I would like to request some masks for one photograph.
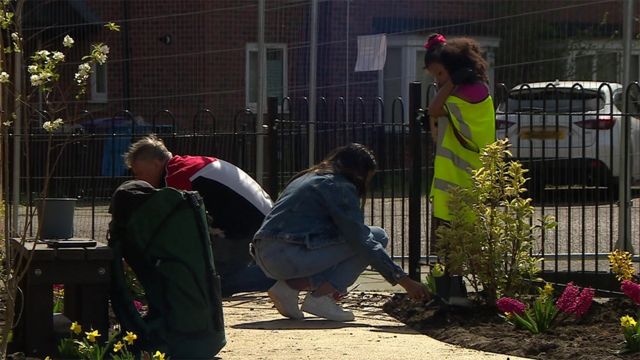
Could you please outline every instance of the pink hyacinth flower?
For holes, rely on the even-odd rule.
[[[593,288],[584,288],[581,293],[576,300],[574,311],[576,317],[581,317],[588,312],[591,306],[595,291]]]
[[[515,314],[520,315],[524,314],[526,306],[525,304],[515,299],[511,298],[504,297],[496,300],[496,305],[499,311],[503,313],[511,313]]]
[[[637,304],[640,304],[640,284],[635,283],[629,280],[623,280],[621,283],[621,290],[630,298]]]
[[[580,293],[579,288],[574,285],[571,281],[567,286],[558,300],[557,299],[556,305],[557,309],[563,313],[570,314],[575,312],[576,301]]]
[[[629,280],[623,280],[621,283],[621,290],[630,298],[637,304],[640,304],[640,284],[635,283]]]

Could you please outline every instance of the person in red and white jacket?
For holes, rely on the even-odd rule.
[[[267,277],[253,261],[249,251],[249,245],[255,233],[260,227],[266,215],[271,209],[273,204],[269,196],[255,180],[241,169],[230,163],[214,157],[173,155],[166,147],[162,140],[151,134],[132,144],[124,156],[125,163],[136,179],[145,181],[157,188],[167,186],[182,190],[198,191],[202,197],[209,217],[210,230],[216,267],[220,274],[223,296],[229,296],[235,293],[253,291],[266,291],[276,282]]]

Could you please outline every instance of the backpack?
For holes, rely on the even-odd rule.
[[[153,352],[160,350],[173,359],[212,359],[226,343],[224,328],[219,276],[215,269],[203,202],[197,192],[182,191],[171,188],[155,189],[143,181],[129,181],[116,190],[112,199],[110,211],[113,217],[109,227],[109,245],[113,250],[111,301],[113,310],[121,325],[122,331],[133,331],[139,336],[139,349]],[[144,289],[149,307],[148,313],[143,319],[133,305],[133,298],[126,282],[122,258],[131,267]]]

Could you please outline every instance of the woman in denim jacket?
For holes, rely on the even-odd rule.
[[[350,321],[354,319],[353,313],[343,310],[334,300],[347,292],[347,288],[354,283],[367,266],[372,265],[391,285],[400,284],[412,298],[428,297],[427,289],[420,283],[412,280],[390,257],[384,249],[389,240],[383,228],[366,226],[360,202],[364,203],[368,185],[375,171],[376,163],[372,152],[361,144],[352,144],[336,149],[320,163],[296,175],[284,190],[254,237],[254,255],[257,263],[268,276],[278,280],[268,292],[278,311],[284,316],[295,319],[304,318],[302,311],[335,321]],[[300,310],[298,306],[299,290],[309,290]]]

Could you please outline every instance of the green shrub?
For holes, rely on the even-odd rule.
[[[481,290],[487,304],[495,304],[495,300],[500,296],[513,296],[527,287],[526,279],[532,279],[539,270],[538,259],[531,255],[534,242],[538,233],[554,227],[555,223],[552,217],[543,217],[536,226],[530,224],[535,210],[529,198],[523,198],[526,171],[519,162],[505,160],[512,155],[508,149],[508,140],[499,140],[483,148],[480,155],[481,167],[472,172],[472,186],[468,188],[456,188],[451,191],[450,211],[453,219],[448,226],[441,226],[437,231],[437,250],[439,255],[444,257],[446,265],[450,273],[463,275],[467,278],[478,295]]]

